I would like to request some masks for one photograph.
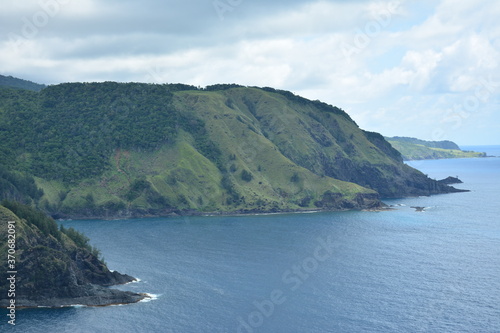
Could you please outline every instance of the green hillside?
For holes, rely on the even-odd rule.
[[[485,153],[469,151],[463,151],[454,143],[450,141],[426,141],[412,138],[400,137],[395,137],[391,138],[386,138],[389,143],[397,150],[400,152],[404,160],[440,159],[455,158],[467,158],[486,157]]]
[[[460,148],[457,144],[453,142],[448,140],[438,141],[430,141],[409,137],[402,137],[397,136],[390,138],[391,137],[386,137],[386,139],[390,141],[394,141],[402,143],[408,143],[427,147],[432,148],[436,148],[452,150],[460,150]]]
[[[16,307],[28,307],[49,306],[53,307],[68,306],[74,304],[101,305],[136,302],[144,298],[144,295],[110,289],[106,287],[136,280],[130,276],[110,271],[100,257],[99,251],[88,244],[89,239],[82,234],[72,228],[59,228],[54,220],[42,213],[28,206],[13,202],[4,201],[0,207],[0,265],[4,268],[9,268],[9,274],[6,269],[2,270],[0,282],[0,307],[7,307],[14,299]],[[15,278],[14,289],[8,279],[13,273]]]
[[[311,101],[285,91],[229,85],[216,85],[201,89],[181,84],[161,85],[105,82],[101,83],[72,83],[47,87],[40,92],[5,89],[0,90],[0,163],[5,169],[3,180],[10,188],[3,197],[16,196],[30,202],[56,216],[136,216],[188,212],[222,212],[283,211],[309,209],[334,209],[373,208],[381,206],[378,197],[396,197],[452,192],[453,188],[438,183],[403,163],[401,155],[380,134],[362,131],[343,110],[318,101]],[[44,193],[35,191],[37,185]]]

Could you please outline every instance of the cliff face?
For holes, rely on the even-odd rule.
[[[0,129],[0,153],[4,152],[13,163],[10,167],[35,177],[36,185],[44,190],[43,196],[31,196],[39,207],[57,217],[87,216],[102,217],[195,212],[277,211],[315,209],[372,208],[383,204],[375,197],[400,197],[452,192],[457,190],[430,179],[420,172],[404,164],[401,155],[380,134],[363,131],[343,110],[318,101],[311,101],[288,92],[267,88],[255,88],[232,85],[218,85],[202,89],[184,85],[122,84],[108,82],[65,84],[47,87],[40,92],[0,91]],[[22,120],[31,121],[32,126],[27,126]]]
[[[97,258],[95,254],[85,248],[78,246],[64,233],[54,234],[54,230],[48,234],[43,232],[35,225],[17,216],[5,207],[0,206],[0,264],[3,268],[7,267],[8,234],[14,234],[10,229],[15,229],[15,264],[9,270],[17,272],[13,274],[3,269],[0,285],[0,307],[8,307],[11,299],[15,300],[16,307],[29,307],[46,306],[57,307],[78,304],[97,306],[122,303],[132,303],[143,299],[144,295],[105,288],[108,286],[130,282],[136,280],[130,276],[110,271],[102,261]],[[14,296],[7,298],[12,287],[8,278],[15,275]]]

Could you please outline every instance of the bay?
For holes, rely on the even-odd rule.
[[[156,299],[131,305],[97,308],[85,307],[19,310],[15,327],[8,327],[6,316],[0,323],[2,331],[23,332],[404,332],[500,332],[500,158],[418,161],[409,163],[435,179],[458,175],[465,183],[456,186],[472,192],[391,200],[385,200],[395,210],[380,212],[334,212],[248,216],[158,218],[106,221],[98,220],[65,221],[60,223],[84,232],[102,252],[110,268],[140,278],[139,282],[118,287],[122,289],[153,294]],[[425,212],[416,212],[411,206],[426,206]]]

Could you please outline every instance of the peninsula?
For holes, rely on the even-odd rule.
[[[42,213],[28,206],[13,202],[4,201],[0,207],[0,267],[9,269],[2,269],[0,283],[0,307],[6,308],[49,307],[62,307],[74,305],[101,306],[134,303],[149,296],[141,294],[107,288],[111,286],[136,281],[133,277],[110,270],[100,258],[99,251],[88,244],[88,238],[71,228],[58,228],[56,222]]]
[[[0,197],[31,203],[56,218],[107,218],[178,214],[274,212],[316,210],[375,209],[384,206],[380,199],[455,192],[459,190],[431,179],[404,163],[402,155],[380,134],[363,130],[340,108],[318,101],[312,101],[283,90],[227,84],[214,85],[202,88],[181,84],[105,83],[67,83],[44,87],[36,86],[31,90],[4,86],[0,91],[0,181],[5,184],[0,191]]]
[[[486,157],[486,153],[482,152],[466,151],[462,150],[457,144],[451,141],[428,141],[407,137],[386,137],[385,139],[397,150],[400,152],[404,160],[442,159],[457,158],[469,158]]]

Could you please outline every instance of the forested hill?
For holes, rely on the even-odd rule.
[[[0,263],[3,268],[7,267],[7,250],[12,250],[12,235],[15,235],[15,256],[15,260],[9,260],[9,266],[16,268],[10,270],[22,272],[16,276],[14,292],[9,287],[8,277],[13,274],[4,269],[0,275],[0,307],[8,307],[14,299],[16,307],[59,307],[77,304],[98,306],[125,303],[132,303],[143,299],[145,295],[110,289],[109,286],[134,281],[133,277],[109,270],[101,259],[99,251],[88,243],[89,239],[79,232],[71,228],[58,227],[56,222],[42,213],[28,206],[13,202],[3,201],[0,206]]]
[[[29,90],[35,91],[39,91],[46,87],[45,85],[32,82],[32,81],[25,80],[9,76],[0,75],[0,88],[6,87],[13,88]]]
[[[379,134],[361,130],[343,110],[318,101],[311,101],[286,91],[235,85],[214,85],[202,89],[182,84],[156,85],[152,84],[103,82],[99,83],[72,83],[50,86],[38,92],[0,88],[0,196],[31,202],[55,216],[122,216],[156,214],[175,212],[218,212],[283,211],[307,209],[334,209],[375,208],[380,206],[379,197],[395,197],[450,192],[455,189],[436,182],[403,163],[400,154]]]

